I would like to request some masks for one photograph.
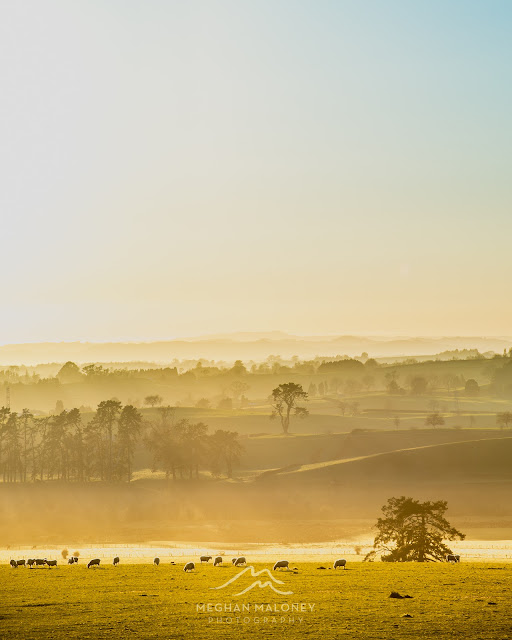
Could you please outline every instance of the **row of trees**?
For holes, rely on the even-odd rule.
[[[152,454],[153,471],[161,470],[175,479],[198,477],[200,469],[209,469],[215,476],[225,472],[230,477],[243,452],[236,432],[219,430],[209,435],[207,425],[200,423],[194,424],[186,420],[175,421],[173,410],[169,407],[159,408],[160,419],[156,421],[144,421],[140,412],[131,405],[122,406],[121,402],[113,399],[100,402],[91,420],[85,423],[79,409],[72,409],[52,416],[36,417],[26,410],[18,414],[4,407],[0,409],[0,476],[4,482],[23,482],[49,480],[59,480],[69,482],[84,482],[95,480],[110,482],[132,480],[134,455],[139,444],[146,446]]]

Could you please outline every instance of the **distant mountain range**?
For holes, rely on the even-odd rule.
[[[93,362],[123,362],[142,361],[160,363],[170,363],[174,359],[200,359],[232,361],[237,359],[261,361],[272,355],[288,359],[294,356],[302,358],[344,356],[358,356],[365,352],[371,357],[380,358],[434,355],[445,351],[469,349],[477,349],[481,352],[501,352],[512,347],[512,337],[458,336],[432,337],[415,337],[397,336],[391,337],[334,335],[312,336],[298,336],[276,331],[276,332],[219,334],[163,341],[129,342],[54,342],[0,345],[0,365],[33,365],[43,363],[73,361],[79,364]]]

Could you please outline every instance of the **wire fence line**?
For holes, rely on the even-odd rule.
[[[112,560],[116,555],[125,560],[152,561],[154,557],[169,561],[185,559],[197,559],[201,556],[222,556],[224,560],[230,562],[232,558],[242,556],[265,559],[269,556],[273,559],[287,556],[298,559],[302,557],[329,558],[348,556],[355,560],[362,559],[373,547],[359,545],[358,554],[353,545],[316,548],[271,547],[257,548],[195,547],[145,546],[125,544],[115,545],[95,544],[79,547],[79,558],[84,561],[95,558]],[[466,560],[512,560],[512,544],[474,545],[469,546],[451,545]],[[0,561],[8,561],[12,558],[16,559],[45,558],[66,561],[61,552],[64,546],[41,547],[36,548],[23,546],[0,549]],[[69,550],[68,557],[73,555],[75,551]]]

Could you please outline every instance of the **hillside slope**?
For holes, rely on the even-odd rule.
[[[296,466],[292,469],[284,469],[262,474],[256,479],[260,482],[272,482],[344,484],[376,483],[380,484],[397,483],[437,483],[443,482],[458,483],[512,482],[512,436],[503,438],[486,439],[430,445],[329,462]]]

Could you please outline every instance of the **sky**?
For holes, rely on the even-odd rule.
[[[352,0],[2,0],[0,7],[0,343],[78,340],[148,340],[224,332],[281,330],[301,334],[442,335],[512,335],[512,299],[509,288],[512,265],[512,63],[512,4],[506,0],[432,0],[428,2]]]

